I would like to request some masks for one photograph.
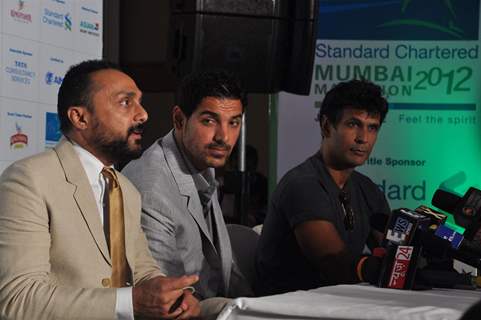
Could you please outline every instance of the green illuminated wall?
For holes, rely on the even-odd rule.
[[[481,85],[481,49],[479,21],[480,1],[468,0],[458,2],[426,0],[422,1],[372,1],[363,3],[352,1],[321,1],[319,32],[316,49],[311,95],[303,99],[283,93],[279,95],[277,173],[279,179],[290,167],[301,162],[316,151],[321,143],[318,126],[313,120],[325,93],[336,83],[354,78],[366,78],[381,86],[390,104],[390,111],[380,132],[377,144],[368,162],[358,170],[366,174],[384,190],[392,208],[404,207],[414,208],[421,204],[430,205],[433,193],[440,187],[462,194],[471,186],[481,188],[481,125],[480,121]]]

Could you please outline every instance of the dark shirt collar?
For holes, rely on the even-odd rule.
[[[351,186],[351,179],[352,173],[346,181],[342,189],[336,183],[330,173],[323,159],[322,155],[320,151],[319,151],[313,156],[319,161],[319,165],[318,169],[319,169],[321,175],[328,177],[324,180],[329,184],[328,186],[329,190],[337,190],[336,194],[338,195],[342,191],[348,194],[350,194]]]

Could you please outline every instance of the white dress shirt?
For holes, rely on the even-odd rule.
[[[102,162],[89,152],[72,141],[74,149],[79,157],[81,163],[84,169],[93,192],[99,212],[99,217],[103,226],[103,206],[104,208],[103,200],[106,183],[101,172],[104,167],[105,167]],[[134,320],[133,312],[132,287],[126,287],[124,288],[118,288],[116,298],[116,306],[115,308],[117,319],[122,320]]]

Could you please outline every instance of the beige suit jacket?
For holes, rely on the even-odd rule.
[[[94,195],[79,159],[70,142],[63,139],[56,148],[17,162],[4,171],[0,179],[0,319],[115,319],[116,289],[110,288],[111,261]],[[161,274],[149,251],[145,237],[140,227],[140,195],[131,183],[119,173],[119,177],[124,199],[127,260],[132,270],[134,284]]]

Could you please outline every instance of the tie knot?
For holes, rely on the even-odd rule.
[[[109,167],[104,167],[101,172],[101,173],[107,181],[109,185],[110,183],[114,188],[118,186],[118,180],[115,173],[114,169]]]

